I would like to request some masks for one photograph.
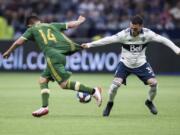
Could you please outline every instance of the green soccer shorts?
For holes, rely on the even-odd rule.
[[[52,55],[46,57],[47,65],[46,69],[42,72],[41,76],[50,80],[53,81],[55,80],[56,82],[61,83],[69,79],[72,73],[68,71],[66,71],[65,66],[66,62],[66,58],[65,55],[58,53],[56,53]]]

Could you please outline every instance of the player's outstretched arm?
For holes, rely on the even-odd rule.
[[[93,47],[106,45],[114,43],[123,43],[124,36],[125,34],[124,35],[124,31],[125,30],[121,31],[118,33],[114,35],[102,38],[102,39],[88,43],[85,43],[81,44],[81,47],[85,49],[88,48]]]
[[[67,27],[70,28],[75,28],[79,26],[81,24],[86,20],[86,18],[82,16],[79,16],[77,20],[75,21],[73,21],[67,22]]]
[[[11,52],[13,52],[18,46],[22,45],[25,41],[25,39],[24,39],[20,37],[20,38],[15,41],[7,51],[3,54],[3,58],[7,58],[6,59],[10,56]]]
[[[165,45],[170,48],[178,55],[180,55],[180,48],[177,46],[170,40],[169,39],[157,34],[156,35],[153,39],[153,41],[159,42]]]
[[[101,46],[110,44],[114,43],[121,42],[121,36],[120,36],[117,34],[115,35],[103,38],[99,40],[88,43],[85,43],[81,44],[81,48],[82,46],[84,49],[92,47]]]

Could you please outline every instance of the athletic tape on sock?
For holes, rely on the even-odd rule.
[[[50,90],[48,89],[42,89],[41,92],[41,94],[46,93],[50,93]]]
[[[80,82],[76,82],[75,85],[75,90],[78,91],[79,91],[80,86]]]

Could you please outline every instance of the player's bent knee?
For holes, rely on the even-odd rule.
[[[115,85],[118,87],[120,87],[123,81],[123,79],[121,78],[114,78],[113,83]]]
[[[63,81],[65,82],[59,83],[59,86],[63,89],[65,89],[67,84],[67,81]]]
[[[39,84],[48,83],[49,81],[47,78],[41,77],[39,79]]]
[[[48,89],[48,83],[50,81],[46,78],[40,77],[39,79],[39,83],[41,90],[44,89]]]
[[[150,86],[152,87],[156,87],[158,83],[156,79],[154,78],[152,78],[147,81]]]

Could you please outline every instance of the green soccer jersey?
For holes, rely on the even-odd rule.
[[[23,38],[27,40],[31,40],[35,42],[38,46],[44,53],[46,55],[48,55],[54,51],[51,50],[55,50],[65,55],[70,54],[76,51],[81,49],[81,47],[77,44],[73,42],[61,32],[67,29],[67,24],[65,23],[49,23],[51,24],[43,23],[39,23],[32,26],[33,27],[28,28],[22,36],[22,38]]]

